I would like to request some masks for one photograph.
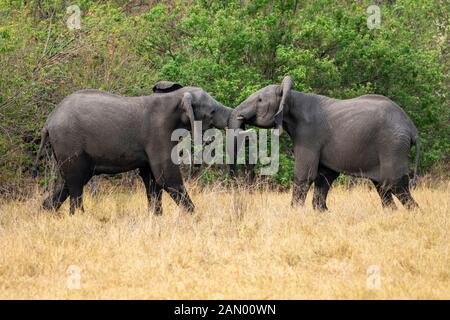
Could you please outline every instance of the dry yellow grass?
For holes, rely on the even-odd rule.
[[[412,192],[422,209],[412,213],[401,209],[395,212],[382,210],[376,192],[363,186],[348,190],[339,186],[331,191],[329,199],[330,212],[322,214],[312,211],[310,194],[306,208],[292,210],[289,205],[291,194],[266,191],[250,193],[243,189],[228,192],[218,189],[200,191],[192,185],[189,189],[198,211],[192,216],[183,212],[164,194],[164,216],[156,218],[147,212],[145,195],[139,186],[135,191],[111,189],[95,197],[87,195],[85,201],[86,212],[69,217],[66,203],[59,214],[50,214],[39,209],[41,197],[37,196],[25,202],[11,201],[0,202],[0,298],[55,298],[59,299],[88,298],[220,299],[224,298],[253,299],[354,298],[358,299],[425,298],[450,299],[449,232],[450,184],[446,183],[435,189],[422,187]],[[80,289],[67,289],[68,267],[76,264],[81,270]],[[367,271],[372,264],[380,268],[381,281],[379,290],[367,288]]]

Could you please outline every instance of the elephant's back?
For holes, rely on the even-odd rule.
[[[401,107],[392,100],[387,97],[380,95],[376,95],[372,94],[359,97],[362,99],[365,99],[376,107],[382,121],[387,125],[388,125],[395,130],[403,132],[406,135],[417,136],[418,132],[416,127],[411,119]]]
[[[78,119],[88,123],[94,120],[98,123],[112,120],[115,118],[122,121],[126,116],[130,117],[132,115],[142,111],[143,107],[138,98],[124,97],[101,91],[92,89],[87,89],[78,91],[66,97],[61,101],[53,112],[49,116],[47,122],[48,126],[60,126],[64,124],[76,122]]]
[[[122,97],[107,93],[95,90],[82,90],[68,96],[64,99],[52,113],[47,120],[46,127],[49,133],[51,144],[57,149],[67,151],[71,153],[83,150],[89,154],[94,155],[99,152],[105,153],[111,149],[119,149],[119,146],[127,145],[133,148],[138,148],[142,119],[142,106],[139,98],[132,98]]]
[[[331,104],[328,112],[332,118],[341,123],[349,123],[360,124],[367,128],[368,125],[376,124],[380,126],[391,126],[407,128],[413,131],[417,131],[411,120],[401,107],[387,97],[380,95],[370,94],[354,98],[336,101]]]

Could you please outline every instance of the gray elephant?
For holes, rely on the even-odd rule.
[[[380,95],[366,95],[351,99],[341,100],[315,94],[304,93],[293,90],[294,83],[290,76],[286,76],[281,85],[270,85],[254,93],[234,109],[229,121],[229,128],[240,129],[244,123],[266,128],[276,127],[281,130],[285,129],[292,139],[295,147],[295,163],[292,205],[303,205],[312,181],[315,186],[313,201],[313,208],[326,211],[326,198],[331,185],[340,173],[369,178],[374,184],[380,196],[383,207],[395,208],[392,194],[396,196],[407,209],[419,207],[410,194],[408,171],[408,156],[411,146],[415,144],[416,154],[413,183],[415,183],[419,154],[419,139],[417,130],[412,122],[401,108],[388,98]]]
[[[231,111],[213,98],[201,88],[193,87],[183,87],[176,83],[161,81],[154,86],[152,95],[139,97],[123,97],[95,90],[86,90],[78,91],[66,97],[50,115],[42,131],[42,141],[35,161],[33,173],[37,174],[38,161],[47,141],[49,141],[60,170],[63,182],[43,203],[44,209],[58,209],[70,195],[70,213],[74,214],[76,207],[83,210],[82,201],[83,186],[95,175],[120,173],[137,169],[145,185],[149,204],[157,215],[162,213],[161,199],[163,190],[167,191],[175,202],[190,212],[194,211],[194,206],[185,188],[179,167],[171,161],[171,152],[176,143],[171,141],[171,134],[176,129],[183,128],[190,129],[194,134],[194,121],[201,121],[204,129],[211,127],[222,128],[226,127]]]

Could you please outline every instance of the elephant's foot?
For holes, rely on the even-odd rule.
[[[69,191],[68,191],[67,187],[59,187],[54,190],[53,194],[49,196],[43,201],[42,206],[43,209],[49,211],[56,211],[58,210],[69,195]]]
[[[410,192],[409,187],[409,179],[407,175],[406,175],[394,183],[392,190],[393,194],[398,198],[404,207],[408,210],[414,210],[419,208],[418,204],[417,203],[413,198]]]
[[[304,206],[307,194],[311,184],[311,181],[304,181],[306,182],[302,182],[294,183],[293,188],[291,204],[291,208],[292,207]]]
[[[172,198],[178,205],[183,207],[183,209],[189,213],[193,213],[195,210],[195,206],[189,196],[184,186],[179,186],[181,187],[173,188],[167,188],[166,190]]]
[[[294,199],[292,199],[291,202],[291,207],[293,208],[304,207],[305,203],[305,201],[301,201]]]
[[[382,205],[382,208],[385,209],[394,211],[398,209],[395,203],[395,202],[392,201],[391,203],[384,203],[383,201]]]
[[[44,200],[42,204],[42,208],[47,211],[56,211],[57,209],[54,204],[52,199],[49,197]]]
[[[313,209],[319,211],[319,212],[323,212],[328,211],[328,208],[325,203],[314,203],[313,201]]]
[[[192,203],[183,204],[183,209],[187,212],[191,214],[195,212],[195,205],[191,202]]]
[[[319,192],[316,191],[318,189],[316,189],[313,196],[312,205],[314,210],[316,210],[322,212],[328,210],[326,203],[326,194],[325,197]]]
[[[163,214],[163,210],[161,206],[159,206],[149,205],[149,210],[152,211],[155,216],[161,216]]]
[[[416,201],[415,200],[411,198],[412,199],[409,199],[403,204],[407,210],[415,210],[420,208]]]

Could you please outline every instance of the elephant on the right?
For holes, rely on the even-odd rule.
[[[416,151],[413,184],[415,184],[419,155],[419,139],[417,129],[402,109],[389,98],[379,95],[366,95],[351,99],[339,100],[316,94],[303,93],[295,90],[292,78],[286,75],[281,85],[270,85],[254,93],[232,111],[228,124],[229,129],[238,129],[248,124],[264,128],[276,127],[287,132],[293,140],[295,157],[294,179],[292,205],[303,205],[310,186],[314,181],[313,207],[318,210],[327,210],[326,199],[331,185],[340,173],[369,178],[374,184],[380,196],[383,207],[396,208],[393,198],[394,194],[406,208],[413,209],[419,207],[410,192],[409,181],[408,157],[411,146],[415,146]]]

